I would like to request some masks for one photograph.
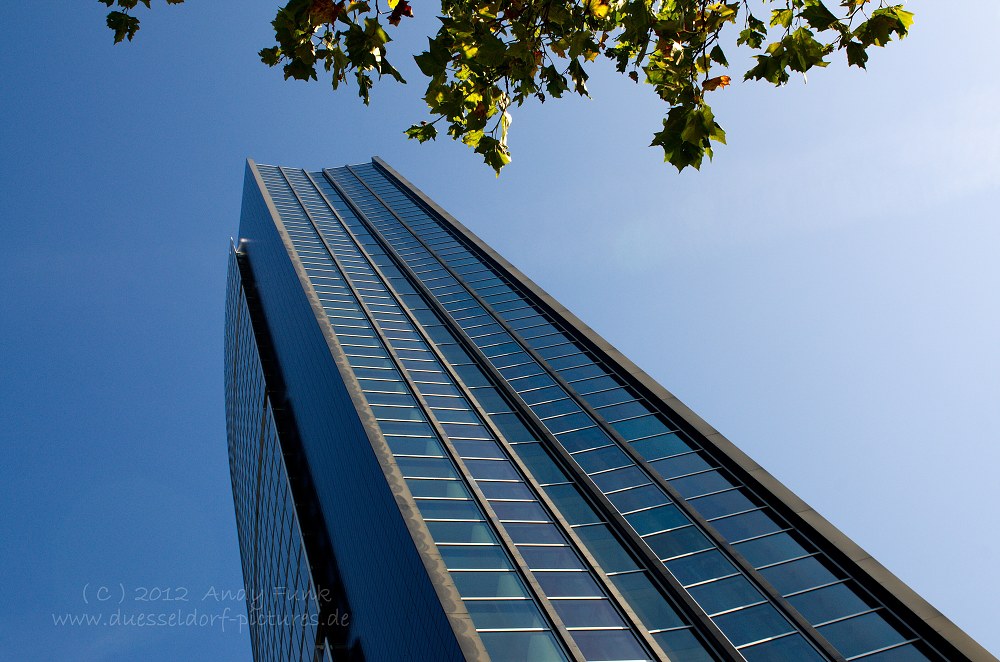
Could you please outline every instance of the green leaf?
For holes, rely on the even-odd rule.
[[[501,170],[506,165],[510,163],[511,159],[508,150],[497,140],[489,136],[484,136],[478,143],[475,149],[476,153],[483,155],[484,162],[495,170],[498,177]]]
[[[117,11],[113,11],[108,14],[106,20],[107,25],[114,33],[114,43],[119,43],[127,38],[130,42],[139,29],[139,19],[123,12]]]
[[[786,29],[790,27],[794,16],[793,9],[784,9],[782,10],[773,10],[770,25],[773,27],[780,26],[786,28]]]
[[[589,77],[578,60],[573,58],[568,65],[567,72],[574,83],[574,91],[583,96],[589,96],[587,88],[585,84]]]
[[[728,66],[728,62],[722,49],[719,45],[713,47],[710,53],[710,59],[724,66]]]
[[[868,57],[869,57],[865,48],[861,43],[851,41],[846,46],[846,52],[849,65],[856,66],[865,70]]]
[[[259,53],[262,62],[272,67],[278,64],[281,58],[280,47],[263,48]]]
[[[821,31],[829,29],[835,24],[839,24],[839,19],[819,0],[806,0],[806,5],[801,12],[802,17],[814,28]]]
[[[752,27],[748,27],[739,33],[737,41],[737,45],[741,45],[745,44],[754,49],[760,49],[760,48],[767,36],[766,31],[756,29]]]
[[[422,143],[427,141],[436,139],[437,131],[434,125],[429,123],[423,123],[419,125],[413,125],[406,130],[405,133],[410,139],[415,139]]]

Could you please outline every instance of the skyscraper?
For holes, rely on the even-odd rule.
[[[226,331],[226,401],[232,483],[256,660],[574,660],[925,661],[990,660],[994,658],[660,386],[382,161],[313,172],[248,163],[239,240],[230,257]]]

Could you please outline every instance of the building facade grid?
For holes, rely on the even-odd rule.
[[[373,163],[315,171],[249,164],[247,188],[262,199],[277,232],[252,230],[251,243],[279,240],[315,318],[331,350],[325,361],[335,363],[367,437],[304,441],[307,456],[312,446],[369,445],[393,498],[419,556],[462,656],[517,660],[861,660],[868,662],[974,659],[982,650],[947,623],[944,635],[916,610],[925,604],[881,584],[844,552],[842,541],[805,522],[779,490],[747,472],[745,463],[676,402],[664,397],[613,351],[377,158]],[[251,581],[313,581],[304,546],[288,548],[298,526],[287,472],[279,459],[283,449],[265,398],[257,424],[269,449],[258,463],[275,476],[255,484],[253,454],[244,432],[255,429],[242,401],[260,401],[265,379],[253,373],[241,389],[234,372],[227,386],[233,485],[248,594]],[[314,629],[266,637],[293,660],[306,649],[336,658]],[[379,646],[360,628],[344,634],[340,650],[380,659]],[[353,571],[331,552],[329,577]],[[244,532],[250,511],[264,513],[263,527]],[[267,531],[275,532],[276,550],[256,554]],[[227,346],[227,367],[241,363],[240,347]],[[233,258],[255,265],[253,245]],[[371,600],[345,587],[345,601]],[[267,603],[263,610],[287,610],[289,605]],[[310,485],[325,478],[311,466]],[[230,268],[230,294],[239,269]]]

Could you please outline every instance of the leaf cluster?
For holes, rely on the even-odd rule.
[[[118,7],[108,13],[106,19],[107,26],[114,32],[114,43],[119,43],[126,39],[131,41],[140,27],[140,20],[131,13],[140,3],[148,9],[151,8],[151,0],[97,0],[109,8]],[[166,4],[182,4],[185,0],[166,0]]]
[[[743,77],[783,86],[794,74],[829,65],[831,55],[842,50],[849,65],[865,68],[869,50],[907,36],[914,17],[901,6],[868,0],[844,0],[832,10],[821,0],[762,0],[763,19],[754,14],[748,0],[441,0],[440,28],[414,60],[427,81],[424,98],[432,117],[406,128],[406,135],[421,142],[436,139],[439,129],[470,147],[497,173],[511,160],[508,138],[512,110],[528,102],[540,102],[570,94],[588,96],[588,70],[598,58],[610,59],[617,70],[634,81],[650,85],[667,106],[665,117],[651,144],[663,149],[665,160],[679,169],[701,166],[705,157],[713,158],[713,143],[725,143],[725,132],[716,120],[707,98],[731,84],[725,48],[753,51],[755,63]],[[399,82],[406,82],[387,59],[389,33],[414,13],[408,0],[386,0],[386,7],[363,0],[288,0],[272,21],[276,44],[259,52],[263,63],[282,67],[286,79],[315,80],[321,67],[330,77],[334,89],[351,82],[366,105],[375,81],[387,76]],[[98,0],[106,5],[120,7],[107,16],[117,42],[134,37],[139,22],[129,13],[140,1],[148,7],[151,0]]]

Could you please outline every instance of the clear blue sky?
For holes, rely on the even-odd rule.
[[[1000,463],[1000,276],[997,201],[1000,191],[999,60],[994,41],[1000,10],[994,1],[911,2],[918,19],[911,39],[873,56],[867,74],[836,65],[780,90],[740,83],[716,94],[716,110],[731,139],[702,173],[675,174],[647,144],[663,110],[646,88],[596,73],[592,100],[548,104],[516,113],[511,138],[515,161],[498,180],[462,147],[443,141],[421,148],[400,135],[409,121],[422,118],[417,85],[376,88],[372,109],[321,84],[288,83],[256,61],[255,51],[268,44],[272,3],[215,0],[150,11],[134,45],[112,47],[99,3],[4,2],[0,10],[6,40],[0,68],[0,223],[0,432],[3,444],[3,607],[0,648],[10,660],[246,660],[249,638],[230,627],[56,626],[52,614],[242,611],[240,601],[204,599],[209,590],[237,590],[242,584],[227,467],[222,392],[222,321],[227,243],[237,226],[244,159],[308,167],[360,162],[377,153],[404,173],[989,649],[1000,652],[995,596],[1000,586],[997,467]],[[141,601],[143,588],[186,590],[188,602]],[[396,63],[415,82],[415,67],[400,54]],[[407,26],[415,43],[427,20]]]

